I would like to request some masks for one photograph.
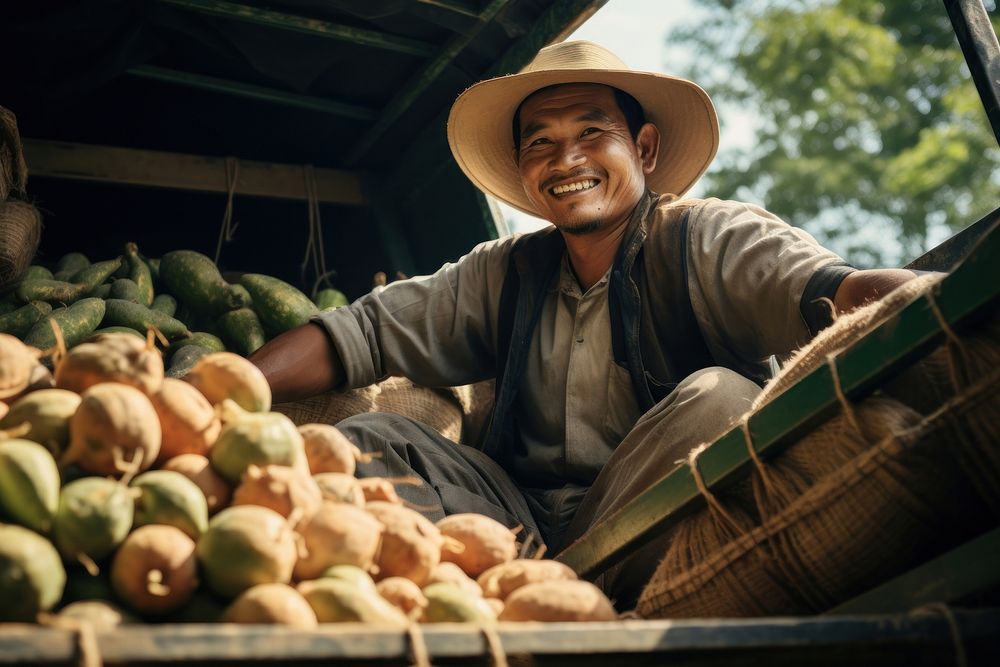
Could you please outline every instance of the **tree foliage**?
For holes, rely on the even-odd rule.
[[[925,245],[930,229],[960,229],[1000,203],[1000,154],[941,0],[702,0],[698,21],[670,33],[670,45],[692,49],[694,63],[686,74],[705,87],[723,107],[740,106],[754,111],[760,119],[755,146],[721,153],[705,184],[712,195],[756,200],[794,224],[805,228],[861,266],[900,261],[859,233],[876,224],[896,232],[905,258],[913,258]]]

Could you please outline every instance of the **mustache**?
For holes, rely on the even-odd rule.
[[[551,176],[541,183],[539,187],[539,192],[544,192],[562,181],[584,178],[591,178],[600,180],[603,176],[595,170],[586,168],[582,168],[566,174],[560,174]]]

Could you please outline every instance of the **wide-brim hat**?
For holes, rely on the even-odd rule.
[[[585,41],[572,41],[545,47],[520,73],[491,79],[473,85],[459,96],[450,111],[447,132],[452,153],[463,172],[482,191],[528,214],[539,215],[523,190],[514,154],[512,124],[514,113],[526,97],[547,86],[570,83],[597,83],[617,88],[632,95],[643,108],[647,121],[657,126],[661,136],[656,168],[646,178],[647,186],[655,192],[683,195],[707,169],[718,149],[719,127],[714,105],[706,92],[691,81],[659,73],[631,70],[615,55],[600,45]]]

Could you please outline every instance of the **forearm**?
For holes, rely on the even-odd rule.
[[[274,403],[298,400],[330,390],[343,384],[345,377],[342,363],[328,335],[320,324],[308,323],[284,333],[270,341],[251,355],[250,360],[262,371],[270,386]]]
[[[844,313],[877,300],[881,298],[904,283],[916,277],[917,273],[904,269],[873,269],[856,271],[845,278],[838,288],[834,298],[834,304],[839,313]]]

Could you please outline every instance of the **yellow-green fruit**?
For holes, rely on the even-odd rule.
[[[197,485],[183,474],[168,470],[154,470],[138,475],[130,485],[142,493],[135,499],[135,526],[142,526],[152,524],[172,525],[196,541],[208,526],[208,509],[205,495]]]
[[[345,564],[339,564],[330,567],[323,571],[319,578],[329,578],[342,580],[363,590],[375,592],[377,589],[374,581],[369,573],[357,566]]]
[[[422,590],[428,605],[424,608],[422,622],[468,622],[482,624],[495,623],[496,617],[491,607],[482,598],[463,590],[454,584],[441,582],[428,585]]]
[[[270,412],[253,413],[243,413],[236,419],[226,423],[209,454],[212,465],[231,484],[239,484],[248,467],[253,464],[261,467],[269,465],[302,466],[305,461],[303,439],[293,422],[283,414]]]
[[[55,460],[46,448],[35,442],[19,439],[0,440],[0,509],[15,522],[45,535],[51,530],[53,516],[58,508],[60,480]]]
[[[214,405],[218,405],[227,399],[232,400],[245,410],[252,412],[265,412],[271,408],[271,393],[269,384],[261,371],[250,361],[232,352],[217,352],[201,357],[185,377],[185,381],[189,382],[195,387]]]
[[[300,593],[286,584],[273,583],[255,586],[242,593],[227,609],[222,620],[231,623],[256,624],[276,624],[302,628],[314,628],[318,624],[315,613]]]
[[[110,554],[127,536],[132,526],[134,514],[134,501],[127,487],[113,480],[99,477],[85,477],[69,483],[61,490],[58,508],[53,521],[53,541],[64,558],[69,561],[75,561],[84,556],[96,561]]]
[[[195,541],[173,526],[159,525],[148,525],[136,529],[125,540],[114,556],[111,572],[111,583],[116,595],[134,610],[146,615],[161,615],[176,610],[189,601],[198,585]]]
[[[0,430],[10,429],[25,423],[29,424],[31,430],[24,434],[26,438],[43,445],[55,456],[59,458],[69,444],[69,421],[79,406],[81,400],[78,394],[62,389],[49,388],[37,390],[22,397],[12,404],[7,414],[0,422]]]
[[[359,622],[377,625],[406,625],[409,621],[401,611],[372,591],[366,591],[340,579],[323,578],[300,583],[298,589],[314,611],[319,623]]]
[[[0,621],[25,622],[33,621],[39,612],[48,611],[57,603],[62,595],[66,577],[65,571],[55,548],[47,540],[30,530],[19,526],[0,524],[0,602]]]
[[[290,581],[297,554],[293,532],[284,517],[267,508],[247,505],[225,509],[211,520],[207,530],[198,541],[197,553],[207,585],[219,595],[229,600],[252,586],[267,583],[286,583]]]
[[[105,600],[81,600],[70,604],[62,608],[58,614],[60,618],[72,619],[78,621],[83,621],[93,626],[94,630],[100,632],[105,632],[113,630],[121,625],[138,623],[138,619],[120,608],[112,602]]]

